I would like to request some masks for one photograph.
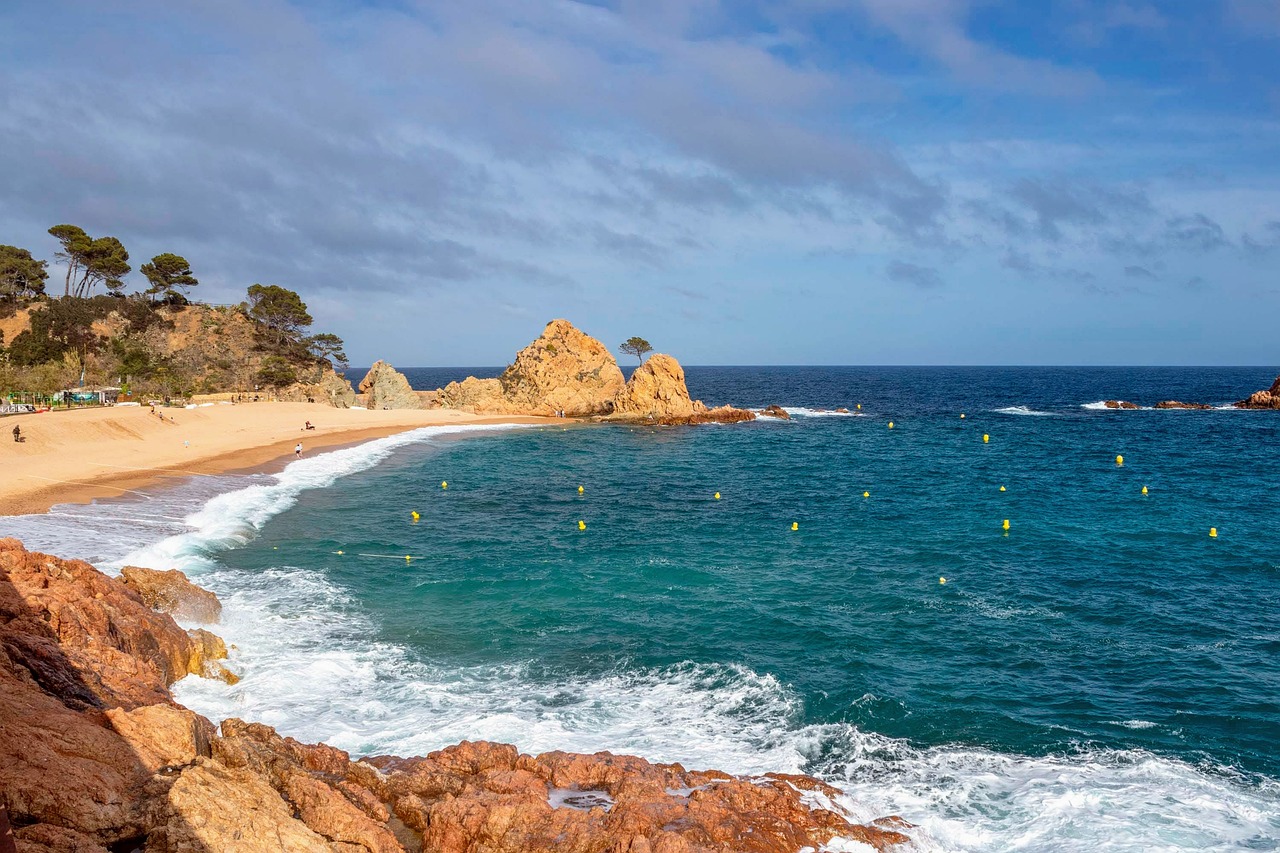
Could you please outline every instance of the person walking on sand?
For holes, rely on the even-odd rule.
[[[15,425],[12,432],[14,439],[15,443],[20,443],[23,441],[21,433],[20,425]]]
[[[302,456],[302,446],[301,441],[295,445],[295,456],[300,459]]]

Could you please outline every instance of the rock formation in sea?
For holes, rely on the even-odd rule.
[[[1280,376],[1269,389],[1257,391],[1249,397],[1234,404],[1236,408],[1247,409],[1267,409],[1280,410]]]
[[[364,397],[364,404],[367,408],[376,410],[393,409],[422,409],[423,405],[419,395],[411,387],[406,377],[389,364],[380,360],[375,362],[358,386],[360,392]]]
[[[1172,400],[1157,402],[1153,408],[1158,409],[1175,409],[1198,410],[1210,410],[1214,408],[1212,405],[1199,403],[1191,403]]]
[[[614,356],[604,344],[573,326],[565,319],[551,321],[536,340],[517,353],[514,362],[496,379],[467,378],[461,382],[454,382],[435,392],[433,404],[483,414],[527,415],[605,418],[609,420],[665,424],[749,420],[755,415],[728,407],[710,408],[690,398],[682,367],[671,355],[653,354],[626,382]]]
[[[8,812],[20,853],[104,853],[108,850],[184,853],[293,851],[487,853],[707,853],[731,850],[752,853],[793,853],[846,837],[885,851],[908,841],[906,822],[892,816],[861,825],[848,817],[837,803],[838,791],[811,777],[768,773],[748,779],[609,753],[524,755],[511,745],[467,741],[415,759],[384,756],[356,759],[332,746],[303,744],[264,725],[228,718],[220,727],[174,702],[167,686],[203,666],[200,649],[223,646],[212,633],[195,640],[167,615],[149,609],[135,590],[81,562],[26,551],[15,539],[0,539],[0,819]]]
[[[1135,410],[1139,408],[1138,405],[1128,401],[1118,400],[1105,400],[1104,405],[1109,409],[1120,409]]]
[[[190,582],[186,575],[178,570],[154,570],[126,565],[121,571],[121,582],[140,596],[145,604],[152,609],[169,614],[176,619],[202,623],[215,623],[220,620],[221,604],[215,595]]]
[[[759,413],[765,416],[779,419],[790,420],[790,412],[775,404],[766,407]]]

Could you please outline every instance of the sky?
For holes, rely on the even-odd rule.
[[[301,293],[321,330],[344,337],[352,364],[504,365],[553,318],[564,317],[611,346],[636,334],[688,364],[1279,364],[1280,348],[1280,0],[546,0],[312,0],[5,0],[0,3],[0,239],[51,261],[51,289],[61,279],[49,226],[66,222],[123,240],[135,268],[162,251],[184,255],[201,281],[192,298],[232,304],[254,283],[281,285]]]

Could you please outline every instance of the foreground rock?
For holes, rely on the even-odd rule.
[[[1236,408],[1247,409],[1263,409],[1280,410],[1280,376],[1269,389],[1256,392],[1249,397],[1234,404]]]
[[[419,396],[411,387],[406,377],[389,364],[380,360],[375,362],[358,385],[359,391],[364,397],[364,402],[367,408],[377,410],[420,409],[424,407]]]
[[[43,851],[185,853],[294,851],[486,853],[720,853],[793,853],[846,837],[884,851],[908,840],[906,823],[891,817],[865,826],[849,821],[835,802],[840,792],[811,777],[770,774],[749,779],[604,753],[521,755],[512,745],[464,742],[420,758],[379,757],[356,760],[331,746],[302,744],[263,725],[225,719],[220,737],[210,721],[173,703],[166,686],[182,674],[196,643],[166,615],[151,611],[134,591],[83,563],[26,552],[15,539],[0,540],[0,806],[12,818],[20,853]],[[221,646],[217,638],[204,632],[203,645]]]
[[[121,569],[121,579],[125,586],[137,593],[148,607],[170,615],[177,619],[205,623],[215,623],[219,620],[222,607],[216,595],[191,583],[183,572],[176,570],[165,571],[128,566]]]

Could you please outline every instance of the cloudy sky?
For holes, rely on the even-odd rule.
[[[690,364],[1276,364],[1280,344],[1280,0],[546,0],[297,0],[3,0],[0,12],[0,240],[53,260],[50,226],[64,221],[123,240],[135,264],[168,250],[191,260],[205,301],[236,302],[254,281],[299,290],[323,329],[342,335],[355,365],[383,357],[400,366],[503,364],[551,318],[565,316],[611,345],[637,333]]]

